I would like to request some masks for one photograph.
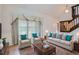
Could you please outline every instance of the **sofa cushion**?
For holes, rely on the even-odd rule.
[[[29,42],[29,40],[21,40],[21,43]]]
[[[70,45],[70,41],[63,40],[55,38],[48,38],[51,40],[55,42],[57,42],[61,44],[68,45]]]
[[[47,38],[52,40],[54,38],[51,37]]]
[[[39,40],[39,38],[34,38],[34,40]]]
[[[69,46],[71,44],[70,41],[60,40],[60,43],[63,45],[68,45]]]
[[[72,37],[71,35],[66,35],[66,41],[71,41]]]
[[[55,38],[51,39],[56,42],[60,42],[60,39]]]

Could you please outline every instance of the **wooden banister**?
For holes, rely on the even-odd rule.
[[[72,17],[73,19],[72,20],[60,21],[60,32],[70,32],[78,28],[79,26],[79,4],[78,4],[74,6],[72,6]]]

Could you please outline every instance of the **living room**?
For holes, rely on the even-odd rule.
[[[1,32],[1,39],[3,39],[5,43],[5,39],[7,43],[3,45],[7,45],[6,49],[3,49],[8,51],[6,53],[4,52],[5,53],[0,52],[4,55],[5,54],[7,53],[7,55],[18,55],[16,54],[23,55],[37,55],[42,54],[43,51],[44,54],[42,55],[46,55],[45,54],[43,50],[41,48],[42,52],[40,54],[36,49],[36,48],[35,49],[36,51],[34,51],[34,46],[38,48],[40,48],[35,45],[37,43],[43,42],[45,45],[46,42],[46,45],[42,47],[48,50],[49,47],[54,46],[54,47],[49,49],[53,50],[49,52],[51,53],[46,53],[47,55],[51,54],[58,55],[78,55],[79,53],[79,48],[78,42],[79,36],[79,21],[78,16],[76,16],[75,17],[75,13],[76,12],[76,14],[77,15],[79,13],[78,9],[79,5],[77,4],[44,4],[46,5],[42,4],[17,4],[19,5],[15,4],[1,4],[0,7],[0,17],[1,21],[0,19],[1,26],[0,24],[1,30],[0,28]],[[71,28],[73,24],[72,25],[73,21],[75,23],[76,27],[72,29],[69,28]],[[77,10],[77,13],[75,10],[75,12],[71,12],[74,10],[72,9]],[[3,47],[1,44],[0,46],[2,46],[2,49],[0,51],[4,48]],[[76,21],[74,21],[72,20],[76,19]],[[68,41],[65,40],[67,39]],[[76,50],[77,50],[78,50],[77,52]],[[65,23],[66,22],[68,23]],[[43,41],[44,39],[44,42]],[[52,46],[49,46],[50,45]]]

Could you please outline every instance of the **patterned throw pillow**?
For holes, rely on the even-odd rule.
[[[60,34],[56,33],[56,38],[59,39],[59,35]]]
[[[56,38],[56,33],[54,33],[53,36],[53,38]]]
[[[66,35],[63,34],[62,36],[62,40],[66,40]]]
[[[58,33],[56,33],[56,38],[58,39],[62,39],[62,34]]]
[[[59,34],[58,37],[58,39],[62,39],[62,34]]]

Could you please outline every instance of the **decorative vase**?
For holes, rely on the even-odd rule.
[[[3,47],[3,40],[0,39],[0,49],[4,48]]]
[[[2,38],[3,42],[3,46],[7,45],[6,44],[6,38]]]

